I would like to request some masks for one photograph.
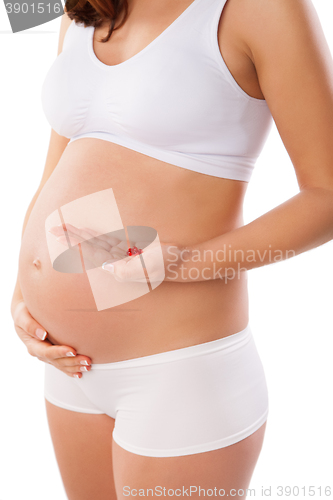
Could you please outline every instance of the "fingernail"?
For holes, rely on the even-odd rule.
[[[42,340],[44,340],[46,338],[47,332],[45,330],[38,328],[37,328],[35,332],[38,337]]]
[[[76,378],[80,378],[81,377],[77,374],[74,374],[75,379]]]
[[[114,272],[114,265],[112,264],[103,263],[102,266],[103,269],[113,274]]]
[[[66,355],[67,356],[75,357],[75,354],[72,352],[67,352]]]
[[[82,360],[81,359],[80,364],[89,366],[89,364],[86,360]]]
[[[80,371],[88,371],[86,366],[82,366],[81,368],[80,366]]]

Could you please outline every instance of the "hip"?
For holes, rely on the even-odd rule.
[[[172,456],[203,452],[230,445],[250,435],[264,423],[268,414],[268,393],[264,371],[249,324],[244,329],[224,338],[183,348],[111,363],[91,365],[91,370],[78,379],[71,378],[50,365],[45,365],[45,396],[51,403],[69,410],[87,413],[104,413],[115,419],[113,437],[118,444],[129,451],[149,456]]]

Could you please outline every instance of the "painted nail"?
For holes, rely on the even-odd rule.
[[[46,337],[47,333],[46,331],[39,328],[37,328],[35,333],[36,333],[37,336],[42,340],[44,340]]]
[[[80,371],[88,371],[86,366],[82,366],[81,368],[80,366]]]
[[[86,360],[82,360],[81,359],[80,364],[84,365],[89,366],[89,364]]]
[[[74,374],[75,379],[76,378],[80,378],[81,377],[77,374]]]
[[[113,274],[114,272],[114,268],[113,264],[111,264],[103,263],[102,266],[103,269]]]
[[[67,352],[66,355],[67,356],[75,357],[75,354],[72,352]]]

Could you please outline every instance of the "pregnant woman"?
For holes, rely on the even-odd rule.
[[[331,55],[315,10],[310,0],[162,0],[92,0],[67,5],[60,29],[59,54],[46,76],[42,92],[43,107],[52,129],[44,175],[26,214],[23,230],[18,279],[12,301],[12,313],[16,331],[30,354],[45,362],[45,392],[47,416],[56,456],[69,500],[108,500],[166,490],[164,495],[189,496],[196,498],[216,488],[216,495],[244,499],[262,446],[268,412],[268,395],[263,368],[252,336],[248,314],[247,271],[312,249],[333,239],[333,67]],[[111,188],[124,226],[147,226],[157,231],[163,252],[164,281],[148,293],[125,303],[97,311],[87,273],[61,272],[52,266],[46,239],[45,220],[60,207]],[[274,120],[292,161],[300,193],[245,226],[243,221],[242,204],[253,169]],[[135,264],[140,256],[127,256],[123,243],[99,234],[90,249],[102,248],[111,263],[118,245],[119,257],[112,274],[107,266],[100,271],[109,278],[136,287]],[[54,238],[82,238],[94,228],[87,222],[82,228],[64,224],[52,229]]]

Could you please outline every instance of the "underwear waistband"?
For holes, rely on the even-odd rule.
[[[246,343],[253,337],[249,323],[244,329],[234,334],[214,340],[186,347],[145,356],[109,363],[101,363],[91,364],[91,370],[102,369],[118,369],[127,368],[157,364],[193,357],[227,349],[232,347],[237,348]]]

